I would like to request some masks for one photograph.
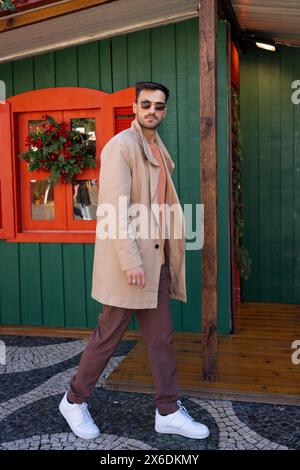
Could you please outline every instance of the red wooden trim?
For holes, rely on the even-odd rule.
[[[99,181],[100,154],[103,147],[103,128],[105,119],[103,115],[103,108],[98,109],[67,111],[63,111],[63,118],[69,125],[70,118],[89,118],[95,118],[96,122],[96,158],[97,168],[87,169],[81,174],[77,176],[76,180],[95,180]],[[96,220],[86,221],[88,220],[75,220],[73,216],[73,204],[72,185],[70,184],[64,186],[66,190],[65,198],[66,196],[67,230],[96,230]]]
[[[66,209],[66,203],[70,211],[72,202],[72,187],[68,185],[62,185],[57,187],[56,191],[64,191],[64,204],[60,211],[64,210],[53,224],[53,231],[45,230],[43,233],[43,222],[30,220],[30,204],[26,201],[27,209],[22,211],[20,202],[23,184],[31,179],[41,179],[48,175],[41,172],[34,172],[28,173],[25,162],[19,162],[18,153],[23,149],[26,131],[25,123],[29,113],[32,119],[40,119],[44,113],[51,114],[59,120],[66,120],[69,115],[83,117],[83,112],[89,117],[93,112],[97,118],[97,154],[98,168],[86,170],[77,179],[98,179],[101,165],[100,156],[101,151],[106,142],[114,135],[116,130],[115,121],[115,108],[122,108],[131,109],[135,98],[135,88],[133,87],[110,94],[94,89],[71,87],[59,87],[26,92],[12,97],[7,100],[11,113],[11,131],[5,134],[11,137],[13,144],[10,150],[12,170],[14,177],[15,184],[11,199],[18,210],[10,211],[10,216],[16,227],[16,235],[11,231],[6,238],[10,241],[23,242],[53,242],[76,243],[94,243],[95,237],[96,221],[80,221],[69,218],[65,220]],[[21,132],[21,138],[19,138],[19,128]],[[49,227],[49,220],[45,226]]]
[[[4,224],[2,210],[2,205],[3,207],[2,200],[2,180],[0,176],[0,237],[4,227]]]
[[[116,134],[126,129],[130,128],[131,124],[135,117],[133,111],[132,107],[116,107],[115,109],[114,107],[115,113],[114,117],[115,127],[114,132]]]
[[[27,168],[27,163],[23,160],[19,162],[20,174],[20,183],[17,192],[19,204],[18,204],[21,209],[21,222],[22,230],[61,230],[66,229],[66,222],[65,207],[62,203],[65,199],[65,190],[64,185],[60,184],[53,186],[54,191],[55,205],[54,209],[55,213],[55,218],[52,220],[36,220],[32,219],[31,208],[30,193],[29,188],[31,179],[39,181],[47,179],[50,173],[45,172],[29,172]],[[28,121],[33,120],[42,120],[43,113],[23,113],[18,114],[19,120],[19,151],[21,152],[26,151],[25,140],[28,135]],[[58,121],[62,121],[62,112],[57,111],[50,114]]]
[[[112,136],[117,133],[118,127],[116,121],[116,109],[124,108],[126,111],[130,109],[132,112],[132,105],[135,100],[135,89],[136,88],[132,87],[127,89],[119,91],[107,97],[107,102],[108,106],[112,108],[112,127],[110,130]]]
[[[96,108],[101,108],[108,95],[108,94],[102,91],[81,87],[52,87],[54,88],[49,88],[25,92],[14,96],[6,100],[11,103],[11,109],[13,113],[20,112],[33,112],[35,111],[46,112],[58,110],[62,111],[65,110]]]
[[[48,231],[44,233],[37,231],[30,231],[16,234],[15,238],[7,238],[7,241],[12,242],[24,242],[57,243],[95,243],[95,231],[86,233],[82,231],[78,232],[63,232],[59,231],[58,233]]]
[[[238,91],[239,87],[239,54],[236,46],[232,40],[231,43],[231,49],[230,53],[231,57],[231,79],[234,86]]]
[[[13,186],[13,177],[11,161],[12,146],[11,145],[11,133],[10,110],[10,103],[6,102],[5,104],[0,104],[0,128],[1,132],[0,145],[0,170],[1,192],[1,209],[2,225],[0,229],[0,238],[14,237],[14,221],[13,217],[14,211]]]
[[[130,88],[123,89],[118,91],[111,94],[107,94],[106,97],[106,102],[108,102],[111,106],[116,107],[127,107],[132,106],[135,100],[135,87],[128,87]]]
[[[14,217],[15,234],[21,230],[21,211],[19,198],[19,194],[21,185],[20,178],[20,162],[17,156],[19,151],[18,124],[18,113],[11,113],[11,139],[12,143],[11,158],[11,162],[13,174],[14,175],[13,180],[14,183],[13,188],[13,194],[14,206],[15,208],[13,217]]]

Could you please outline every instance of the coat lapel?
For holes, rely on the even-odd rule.
[[[143,153],[147,161],[148,166],[149,170],[150,188],[151,206],[151,210],[153,214],[156,221],[157,225],[159,225],[159,214],[152,205],[155,200],[156,195],[158,187],[159,175],[160,169],[159,164],[152,154],[150,147],[142,132],[141,128],[136,118],[131,125],[131,127],[137,137]]]
[[[175,165],[169,154],[160,137],[158,133],[156,133],[156,137],[155,140],[161,151],[163,155],[163,158],[165,165],[167,168],[170,174],[171,175],[175,166]]]
[[[157,198],[156,198],[158,187],[160,167],[158,162],[152,154],[150,147],[147,141],[142,132],[141,127],[136,118],[135,118],[131,124],[131,128],[137,136],[148,164],[150,181],[151,209],[158,226],[160,222],[159,219],[159,211],[155,209],[152,205],[153,203],[157,203]],[[170,196],[170,191],[172,191],[173,185],[171,179],[171,174],[175,166],[175,165],[171,158],[158,133],[156,131],[155,141],[159,147],[161,151],[163,159],[163,163],[166,171],[167,187],[166,194]]]
[[[153,156],[149,145],[142,132],[141,127],[136,118],[132,121],[131,127],[137,136],[145,156],[149,163],[150,182],[151,202],[153,202],[157,191],[158,186],[159,174],[159,164]],[[175,166],[175,165],[170,156],[159,135],[157,131],[156,134],[155,141],[160,148],[163,158],[163,162],[166,169],[167,175],[167,182]]]

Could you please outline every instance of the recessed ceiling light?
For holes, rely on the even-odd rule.
[[[270,51],[274,51],[272,52],[276,51],[276,46],[272,44],[264,42],[256,41],[255,43],[258,48],[264,49]]]
[[[276,46],[275,42],[271,39],[258,35],[252,32],[245,32],[243,33],[242,34],[242,39],[247,42],[253,44],[254,42],[256,46],[262,49],[274,52],[276,51]]]

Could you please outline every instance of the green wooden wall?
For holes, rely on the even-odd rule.
[[[229,173],[230,169],[229,158],[229,104],[228,99],[229,79],[227,49],[227,23],[221,20],[218,25],[217,50],[218,57],[217,68],[217,95],[218,99],[217,106],[217,123],[218,129],[217,134],[218,160],[217,164],[218,192],[217,196],[218,200],[218,243],[217,247],[218,251],[218,329],[219,333],[227,334],[231,332],[232,328],[231,293],[230,245],[229,210]]]
[[[270,53],[256,49],[251,50],[241,59],[241,124],[244,162],[243,160],[242,172],[245,230],[245,244],[249,249],[253,264],[253,273],[249,281],[243,283],[242,292],[244,301],[291,303],[300,303],[300,297],[300,131],[300,105],[294,105],[291,100],[292,90],[291,86],[293,81],[300,78],[300,48],[280,47],[278,53]]]
[[[136,80],[151,80],[164,83],[171,91],[167,118],[160,129],[160,133],[175,162],[173,177],[182,204],[200,202],[199,108],[198,20],[193,19],[181,23],[164,26],[70,48],[0,65],[0,78],[6,82],[8,96],[35,89],[59,86],[76,86],[87,87],[113,92],[133,85]],[[93,253],[93,245],[79,244],[9,243],[2,241],[0,245],[0,265],[1,323],[77,327],[95,327],[101,306],[90,297]],[[227,334],[230,329],[230,309],[227,210],[228,196],[228,167],[227,116],[227,88],[226,24],[220,21],[218,38],[219,56],[219,87],[220,105],[219,118],[222,135],[219,135],[220,155],[220,218],[219,267],[221,274],[219,285],[219,330]],[[172,300],[171,305],[175,331],[201,331],[201,252],[187,250],[187,304]],[[138,327],[134,318],[129,328]]]

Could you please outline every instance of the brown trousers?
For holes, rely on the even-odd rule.
[[[166,262],[161,268],[158,296],[158,308],[146,309],[139,309],[135,311],[143,339],[147,345],[153,379],[156,391],[155,404],[161,414],[168,414],[177,411],[178,407],[177,403],[179,391],[178,377],[176,367],[176,359],[172,344],[173,332],[169,301],[170,273]],[[88,342],[82,354],[78,370],[72,379],[68,393],[68,399],[73,403],[83,403],[92,393],[100,376],[129,325],[133,312],[132,310],[103,304],[103,309],[98,318],[99,323]],[[140,287],[130,286],[133,290]]]

